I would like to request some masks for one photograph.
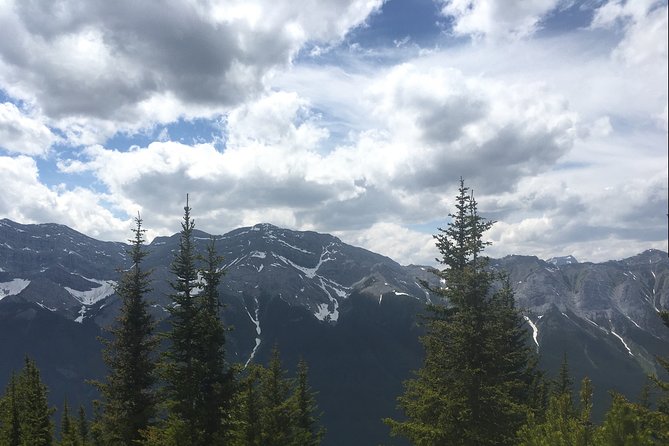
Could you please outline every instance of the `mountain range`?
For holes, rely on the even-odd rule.
[[[389,258],[345,243],[331,235],[282,229],[269,224],[258,224],[215,237],[217,252],[225,257],[225,275],[219,291],[225,307],[221,315],[226,325],[233,327],[228,336],[228,360],[243,365],[268,359],[271,349],[277,345],[287,368],[292,371],[300,357],[307,360],[326,431],[325,446],[392,444],[381,418],[396,415],[396,398],[402,391],[402,384],[421,364],[423,352],[419,341],[426,304],[439,298],[419,284],[423,281],[438,283],[430,267],[413,265],[403,266]],[[508,273],[528,328],[528,340],[538,351],[541,365],[552,377],[566,353],[575,381],[589,375],[595,387],[595,412],[601,414],[608,405],[608,390],[616,390],[636,399],[648,373],[659,373],[655,356],[669,356],[669,331],[663,326],[657,311],[669,308],[669,260],[665,252],[650,250],[626,259],[601,263],[580,263],[571,256],[543,260],[529,256],[511,256],[491,260],[490,267]],[[0,222],[0,358],[0,383],[6,383],[11,372],[20,368],[25,354],[35,358],[51,391],[51,401],[59,407],[66,396],[70,404],[87,403],[97,395],[86,381],[104,376],[98,337],[104,337],[121,304],[113,289],[121,271],[129,266],[125,243],[99,241],[58,224],[23,225],[3,218]],[[170,264],[178,244],[178,235],[155,238],[147,247],[145,266],[152,271],[151,309],[162,331],[168,328]],[[196,230],[195,243],[201,251],[213,236]]]

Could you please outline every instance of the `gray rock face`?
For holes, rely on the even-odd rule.
[[[669,260],[666,253],[655,250],[649,250],[631,258],[598,264],[569,262],[545,262],[535,257],[511,256],[491,262],[493,266],[509,272],[516,294],[517,305],[523,309],[530,322],[540,349],[544,340],[544,328],[551,324],[555,326],[579,325],[582,336],[603,335],[603,343],[616,350],[649,372],[656,372],[655,355],[666,354],[669,343],[669,332],[658,317],[658,310],[669,308]]]

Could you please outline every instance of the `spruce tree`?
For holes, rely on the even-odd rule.
[[[0,444],[10,446],[20,446],[21,442],[21,431],[19,409],[19,405],[17,389],[17,376],[13,373],[11,377],[4,396],[0,400]]]
[[[514,305],[512,292],[507,282],[494,292],[500,276],[488,268],[488,260],[483,254],[484,247],[490,243],[483,240],[483,235],[494,223],[479,216],[476,201],[461,179],[460,186],[451,220],[435,237],[444,269],[437,274],[446,286],[433,289],[443,297],[443,301],[428,306],[429,314],[426,318],[426,334],[421,338],[426,354],[423,367],[416,372],[415,377],[405,382],[405,393],[397,399],[407,418],[402,421],[387,419],[392,434],[408,438],[413,444],[422,446],[451,445],[499,445],[514,444],[516,432],[529,412],[532,398],[527,390],[536,379],[532,350],[527,345],[527,336],[522,317]]]
[[[80,405],[78,412],[77,426],[77,430],[82,446],[89,446],[89,426],[88,421],[86,417],[84,407]]]
[[[67,401],[65,401],[63,405],[63,412],[61,416],[60,441],[58,446],[81,446],[81,442],[79,436],[75,422],[70,413]]]
[[[519,446],[593,446],[593,428],[590,418],[592,406],[592,386],[587,376],[582,382],[580,391],[581,399],[580,413],[576,411],[570,393],[564,392],[551,394],[546,412],[542,419],[533,413],[529,414],[527,422],[519,431],[518,436]]]
[[[188,204],[187,196],[178,247],[170,268],[174,278],[170,283],[173,292],[171,296],[173,305],[168,308],[171,316],[171,329],[166,336],[170,343],[165,355],[163,366],[166,383],[165,391],[172,418],[180,424],[179,433],[189,440],[191,445],[198,445],[199,433],[199,407],[201,400],[197,369],[201,368],[197,356],[196,350],[198,346],[198,321],[197,314],[200,309],[196,300],[197,290],[201,287],[196,264],[196,254],[193,236],[194,222],[190,215],[191,209]]]
[[[286,446],[291,444],[293,431],[292,424],[294,420],[290,398],[290,383],[287,379],[280,360],[278,349],[274,347],[272,356],[267,368],[261,377],[261,399],[262,403],[261,414],[261,423],[262,427],[261,442],[262,446]]]
[[[553,393],[557,395],[567,395],[571,398],[573,391],[573,381],[570,375],[568,362],[566,352],[564,352],[563,357],[557,379],[554,383],[554,389]]]
[[[154,334],[155,322],[150,314],[145,296],[151,290],[149,277],[150,273],[142,268],[142,262],[148,253],[143,249],[145,231],[142,227],[142,221],[139,215],[135,220],[134,238],[130,240],[132,245],[128,252],[132,261],[131,267],[123,274],[115,290],[122,302],[120,313],[111,331],[112,339],[106,342],[103,357],[109,369],[109,373],[104,382],[95,383],[100,390],[102,398],[102,415],[99,421],[102,439],[106,445],[128,445],[141,439],[143,430],[147,428],[156,414],[155,375],[155,350],[158,342]]]
[[[294,446],[315,446],[319,445],[325,432],[318,424],[318,418],[317,407],[314,394],[308,384],[308,365],[302,358],[298,363],[297,372],[297,376],[293,398],[295,407],[294,436]]]
[[[234,373],[225,360],[225,350],[226,330],[221,321],[218,289],[223,273],[221,266],[224,259],[216,254],[214,240],[209,244],[206,256],[202,257],[197,254],[193,238],[194,222],[191,217],[187,198],[182,225],[179,248],[170,267],[175,278],[171,283],[173,305],[170,309],[172,328],[167,335],[170,345],[165,356],[164,367],[172,430],[195,446],[221,443],[228,436],[231,401],[234,390]],[[198,268],[198,259],[202,265]]]
[[[262,426],[260,416],[262,403],[260,397],[259,383],[264,370],[262,366],[256,364],[252,364],[245,370],[246,374],[240,381],[233,402],[231,433],[231,446],[262,446],[261,441]]]
[[[47,397],[48,391],[46,386],[42,383],[39,370],[34,361],[26,357],[24,368],[17,376],[16,385],[16,396],[17,412],[20,425],[20,431],[21,445],[42,446],[51,446],[53,442],[53,425],[51,421],[51,416],[54,411],[48,404]]]
[[[234,375],[232,369],[226,364],[225,355],[226,330],[221,321],[220,314],[221,304],[219,298],[218,287],[224,272],[222,268],[223,257],[217,255],[215,247],[215,241],[213,237],[207,247],[207,254],[204,258],[204,266],[200,270],[203,286],[202,293],[198,296],[197,303],[199,307],[196,316],[198,324],[197,348],[198,359],[201,366],[197,378],[200,382],[199,391],[201,395],[201,400],[198,405],[202,444],[208,445],[221,442],[226,435],[229,428],[223,420],[229,419],[234,382]]]

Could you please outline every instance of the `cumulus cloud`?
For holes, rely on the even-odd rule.
[[[563,99],[548,92],[540,85],[500,83],[486,78],[466,78],[459,70],[421,67],[404,64],[394,69],[369,90],[375,114],[383,120],[391,141],[396,145],[401,145],[402,157],[397,156],[397,179],[408,189],[439,189],[452,184],[461,175],[475,182],[482,191],[505,190],[512,187],[522,177],[539,173],[549,168],[571,148],[575,135],[576,114],[571,111]]]
[[[188,191],[204,213],[226,219],[226,225],[256,223],[248,220],[265,212],[281,220],[272,223],[331,231],[360,231],[386,221],[420,221],[446,215],[448,202],[442,200],[445,191],[453,187],[461,175],[469,176],[481,191],[499,191],[509,189],[524,177],[546,170],[571,147],[575,117],[562,101],[549,95],[538,95],[532,86],[502,86],[486,79],[468,80],[456,70],[423,71],[405,63],[367,81],[370,87],[363,95],[372,128],[351,137],[350,144],[338,145],[332,150],[322,150],[331,136],[307,100],[294,93],[277,91],[232,109],[225,123],[226,147],[221,151],[209,144],[188,145],[172,141],[154,142],[145,147],[123,152],[98,145],[86,148],[82,159],[63,160],[60,164],[61,171],[71,173],[90,171],[108,188],[112,196],[125,198],[117,205],[143,209],[148,225],[152,220],[161,227],[173,227],[173,217],[182,204],[175,198]]]
[[[619,0],[609,0],[596,10],[591,27],[596,28],[610,28],[620,25],[624,31],[624,36],[614,51],[614,56],[619,58],[631,65],[658,64],[664,62],[664,70],[666,74],[666,64],[668,52],[668,6],[659,4],[656,0],[625,1]],[[662,69],[662,64],[657,67]]]
[[[7,102],[5,103],[0,103],[0,147],[11,153],[38,156],[45,156],[50,147],[57,139],[48,127],[38,119],[26,115],[12,103]]]
[[[540,22],[545,15],[561,5],[568,3],[564,0],[482,0],[475,1],[469,0],[438,0],[441,5],[441,13],[445,16],[450,17],[454,20],[453,33],[461,35],[471,35],[475,37],[483,37],[494,40],[511,40],[528,36],[534,33],[540,26]]]
[[[666,249],[666,208],[668,179],[666,169],[656,168],[646,178],[623,182],[615,182],[613,186],[600,189],[589,189],[569,185],[571,178],[555,175],[545,178],[525,179],[515,193],[484,197],[481,201],[482,213],[500,221],[487,233],[493,242],[492,255],[503,255],[511,253],[533,254],[543,258],[559,255],[573,254],[582,260],[601,261],[628,256],[649,248]]]
[[[400,261],[404,264],[434,265],[438,254],[432,235],[410,229],[399,224],[384,222],[379,222],[364,230],[340,232],[334,233],[347,242],[385,255]]]
[[[3,192],[0,196],[0,215],[24,223],[58,222],[69,226],[91,236],[107,240],[125,240],[131,226],[130,220],[120,219],[114,216],[104,203],[105,197],[95,193],[88,189],[80,187],[69,189],[64,186],[48,188],[40,181],[37,165],[31,157],[22,155],[15,157],[0,156],[0,176],[3,180]]]
[[[379,8],[381,0],[309,1],[296,4],[290,1],[177,1],[159,2],[65,0],[46,5],[38,1],[9,1],[0,3],[0,86],[12,96],[32,103],[65,129],[70,130],[68,118],[76,117],[80,129],[70,129],[74,134],[102,132],[98,142],[109,136],[109,125],[116,130],[149,125],[161,115],[151,111],[157,103],[168,103],[162,109],[177,110],[165,117],[170,121],[182,114],[210,116],[264,91],[267,79],[275,69],[287,66],[300,48],[308,41],[327,42],[339,40],[351,29],[363,23],[368,15]],[[91,134],[76,143],[92,143]]]

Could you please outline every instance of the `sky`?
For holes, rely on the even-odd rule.
[[[618,260],[652,248],[667,250],[668,156],[668,98],[667,2],[647,0],[155,0],[57,0],[0,0],[0,217],[24,223],[61,223],[101,240],[127,240],[139,212],[149,239],[178,232],[187,192],[197,228],[215,234],[265,221],[289,229],[322,231],[405,263],[434,264],[437,253],[432,235],[447,224],[461,176],[473,191],[481,215],[497,222],[485,237],[493,243],[485,252],[494,258],[516,253],[546,258],[572,254],[580,261]]]

